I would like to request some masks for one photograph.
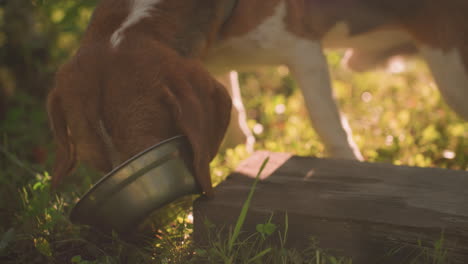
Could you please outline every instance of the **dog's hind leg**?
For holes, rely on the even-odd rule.
[[[229,126],[224,139],[223,143],[221,147],[223,149],[234,147],[240,144],[245,144],[248,152],[253,152],[254,145],[255,139],[247,124],[247,118],[240,91],[239,83],[238,79],[238,75],[236,71],[230,71],[217,79],[224,85],[231,96],[233,104],[231,112],[231,117]]]
[[[458,115],[468,121],[468,68],[466,63],[462,59],[460,50],[455,48],[447,51],[431,48],[425,46],[420,49],[422,54],[429,66],[439,89],[446,102]]]
[[[337,158],[364,160],[352,138],[352,134],[346,119],[340,115],[332,93],[331,84],[327,62],[322,50],[320,43],[308,40],[296,39],[294,46],[290,48],[293,53],[288,63],[292,73],[297,81],[302,91],[311,121],[317,133],[322,140],[330,156]]]

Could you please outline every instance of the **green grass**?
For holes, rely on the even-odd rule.
[[[288,227],[289,223],[288,217],[285,213],[284,231],[279,230],[278,226],[272,222],[273,215],[264,223],[256,224],[256,233],[250,234],[240,234],[244,224],[261,173],[269,160],[268,156],[261,165],[241,210],[235,225],[234,230],[229,229],[227,236],[223,236],[223,229],[215,226],[207,218],[205,224],[208,231],[208,244],[202,248],[193,248],[194,254],[190,261],[194,263],[222,263],[226,264],[243,263],[247,264],[252,263],[300,263],[333,264],[351,264],[352,260],[344,258],[338,258],[329,255],[317,247],[314,239],[310,247],[300,252],[294,249],[289,249],[285,247],[287,240]],[[278,242],[274,243],[272,239],[273,235],[278,235]]]
[[[243,261],[237,263],[349,263],[344,260],[335,259],[312,243],[309,250],[299,252],[271,242],[273,238],[287,239],[287,225],[281,227],[267,219],[259,225],[256,234],[236,236],[243,229],[232,227],[235,231],[229,240],[213,235],[212,248],[195,248],[191,238],[193,227],[188,217],[191,210],[187,203],[167,209],[174,215],[163,221],[165,225],[153,227],[153,236],[134,243],[127,242],[116,234],[101,234],[86,227],[71,224],[67,217],[73,205],[98,177],[86,168],[80,168],[57,193],[50,191],[50,178],[47,172],[51,167],[52,157],[51,139],[44,109],[43,101],[20,93],[16,93],[5,121],[0,124],[0,263],[191,263],[201,260],[205,263],[228,263],[234,259]],[[437,167],[468,170],[468,123],[455,116],[441,99],[425,66],[419,60],[411,61],[406,72],[393,74],[382,71],[359,74],[349,72],[339,66],[340,53],[329,53],[329,59],[333,73],[336,96],[342,111],[347,115],[354,132],[354,138],[368,161],[430,167]],[[324,156],[324,148],[309,123],[300,92],[285,67],[276,67],[240,74],[242,91],[248,111],[249,127],[263,126],[263,132],[256,135],[256,149],[287,152],[308,156]],[[238,163],[249,156],[242,145],[219,154],[212,166],[213,182],[220,183]],[[443,247],[436,243],[434,252],[422,248],[420,263],[446,263]],[[421,262],[429,258],[436,262]]]

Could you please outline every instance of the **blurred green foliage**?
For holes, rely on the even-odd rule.
[[[121,240],[116,234],[98,234],[89,228],[72,225],[67,217],[72,206],[96,179],[89,170],[81,167],[69,183],[58,193],[51,192],[48,172],[52,159],[52,144],[44,105],[45,95],[52,85],[52,77],[58,66],[73,53],[77,46],[97,0],[0,0],[0,263],[182,263],[191,255],[190,224],[186,217],[177,217],[168,226],[155,230],[155,237],[136,246]],[[405,72],[391,73],[383,70],[357,74],[342,68],[340,64],[342,52],[329,52],[328,57],[335,85],[335,94],[341,109],[346,115],[354,132],[354,136],[367,161],[468,170],[468,123],[456,116],[442,100],[425,65],[419,59],[408,62]],[[287,68],[280,66],[240,74],[243,98],[248,112],[249,126],[256,131],[256,149],[289,152],[301,155],[323,156],[324,148],[311,126],[299,91]],[[214,183],[220,183],[238,163],[249,155],[242,145],[219,154],[212,164]],[[185,216],[190,213],[190,209],[184,209]]]
[[[44,104],[47,91],[52,87],[53,75],[59,65],[77,48],[81,34],[84,30],[89,19],[96,0],[71,1],[39,0],[5,0],[0,2],[0,145],[1,149],[0,169],[0,181],[13,183],[0,192],[0,205],[11,200],[11,194],[15,192],[17,187],[27,184],[31,180],[31,170],[35,172],[44,171],[49,162],[50,144],[50,137]],[[21,160],[21,164],[11,161],[15,159]],[[12,168],[11,164],[16,164],[18,168]],[[30,169],[24,169],[27,165]]]
[[[27,91],[30,95],[44,96],[51,84],[52,77],[57,67],[61,63],[69,56],[71,51],[77,47],[79,38],[86,25],[96,1],[92,0],[73,1],[39,0],[6,0],[1,2],[0,9],[0,84],[3,96],[12,96],[16,90]]]

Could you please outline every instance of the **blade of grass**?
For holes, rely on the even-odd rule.
[[[263,162],[257,174],[254,182],[251,187],[250,191],[246,200],[242,208],[232,235],[230,238],[228,245],[228,252],[230,253],[232,250],[234,243],[237,239],[238,236],[245,221],[248,209],[249,209],[251,200],[252,199],[255,188],[261,174],[269,160],[268,156]]]
[[[249,259],[247,263],[251,263],[262,257],[268,253],[272,250],[272,248],[268,248],[259,253],[255,256],[253,258]]]
[[[286,211],[285,218],[285,226],[284,237],[282,241],[282,246],[284,247],[286,243],[287,239],[288,227],[289,226],[288,215]]]

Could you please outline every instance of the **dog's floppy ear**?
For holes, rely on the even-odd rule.
[[[56,143],[56,156],[54,166],[52,173],[52,185],[55,189],[60,181],[62,176],[70,174],[73,170],[77,161],[76,148],[69,134],[68,127],[61,99],[56,88],[48,96],[47,105],[48,115],[52,130]]]
[[[231,99],[225,88],[205,71],[199,63],[191,61],[186,63],[183,67],[184,71],[179,70],[180,77],[178,76],[174,78],[169,82],[172,87],[168,87],[173,95],[172,102],[177,107],[173,107],[179,128],[183,134],[187,137],[192,147],[193,161],[193,167],[196,179],[205,195],[212,196],[212,189],[209,164],[216,155],[225,134],[230,119],[231,107]]]

